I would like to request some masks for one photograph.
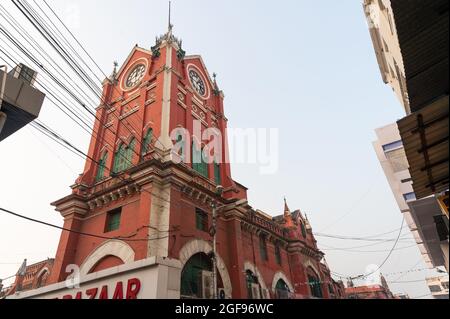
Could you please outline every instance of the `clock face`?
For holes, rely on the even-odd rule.
[[[205,96],[206,94],[206,86],[202,78],[196,71],[192,70],[190,70],[189,73],[190,80],[193,86],[197,93],[201,95],[201,96]]]
[[[140,80],[141,81],[145,74],[146,68],[144,64],[139,64],[133,68],[129,74],[126,80],[125,84],[127,88],[132,88],[139,84]]]

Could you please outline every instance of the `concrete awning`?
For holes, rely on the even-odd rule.
[[[442,214],[438,203],[435,197],[430,197],[428,198],[408,203],[410,208],[411,214],[415,221],[425,249],[421,249],[421,253],[428,255],[430,260],[434,267],[444,266],[445,262],[441,246],[441,242],[438,234],[434,217]]]
[[[410,171],[413,182],[413,186],[417,199],[421,199],[448,190],[449,186],[449,127],[448,123],[449,117],[449,97],[446,96],[415,113],[399,121],[398,125],[405,149],[410,167]]]
[[[0,131],[0,142],[5,139],[31,122],[36,119],[39,115],[45,96],[44,94],[27,83],[8,74],[6,77],[5,90],[3,98],[3,102],[0,106],[0,112],[4,121],[4,125]],[[0,88],[2,83],[4,72],[0,70]]]

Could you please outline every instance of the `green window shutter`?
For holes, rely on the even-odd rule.
[[[181,158],[182,162],[185,162],[185,156],[186,152],[185,148],[186,146],[184,142],[183,144],[183,136],[180,134],[177,136],[176,143],[179,144],[182,143],[181,146],[181,147],[178,154]]]
[[[196,209],[196,229],[204,232],[208,232],[209,221],[208,220],[208,214],[205,212],[199,209]]]
[[[118,173],[122,171],[123,169],[123,165],[125,148],[124,144],[121,144],[119,148],[115,154],[113,169],[114,174],[115,173]]]
[[[126,148],[124,144],[121,145],[115,155],[113,172],[117,174],[126,170],[133,166],[133,156],[135,151],[136,141],[137,140],[133,139],[128,147],[127,146]]]
[[[201,161],[202,163],[201,153],[196,146],[196,145],[195,141],[192,146],[192,165],[193,169],[199,173],[201,173]]]
[[[126,153],[126,160],[124,164],[125,168],[125,170],[133,166],[133,156],[135,151],[136,141],[137,140],[133,139],[130,144],[127,148]]]
[[[221,185],[222,183],[221,172],[221,168],[220,164],[216,163],[214,163],[214,170],[215,178],[215,182],[217,185]]]
[[[96,178],[96,182],[98,182],[102,180],[104,178],[105,174],[106,165],[107,163],[108,153],[106,152],[100,160],[98,167],[97,175]]]
[[[261,259],[264,261],[268,261],[267,246],[266,240],[262,235],[260,238],[260,251]]]
[[[122,210],[121,208],[110,212],[107,215],[107,219],[106,232],[110,232],[118,230],[120,227],[120,225]]]
[[[281,250],[279,246],[277,244],[275,247],[275,253],[276,261],[278,265],[282,265],[282,259]]]
[[[203,152],[200,148],[200,151],[196,146],[194,141],[192,148],[192,165],[193,169],[201,175],[207,178],[209,177],[208,166],[206,159],[204,159]]]
[[[203,150],[201,152],[201,172],[200,170],[201,175],[207,178],[209,177],[208,165],[207,161],[204,157]]]
[[[308,279],[312,294],[313,297],[318,298],[323,298],[323,294],[320,280],[317,278],[311,276],[310,275]]]
[[[153,130],[151,129],[149,129],[146,134],[143,143],[142,156],[146,155],[150,150],[151,144],[153,137]]]

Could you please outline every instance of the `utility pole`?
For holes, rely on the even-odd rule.
[[[248,200],[240,200],[231,204],[218,207],[216,200],[211,204],[212,210],[212,226],[210,232],[210,234],[213,239],[212,264],[213,262],[213,299],[218,299],[218,282],[217,259],[217,223],[218,215],[219,211],[225,208],[235,208],[248,205]],[[222,196],[224,189],[220,184],[216,189],[216,195],[220,197]]]
[[[216,203],[213,203],[213,213],[212,224],[213,246],[213,299],[217,300],[218,299],[217,268],[217,208]]]

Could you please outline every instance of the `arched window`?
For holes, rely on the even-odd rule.
[[[182,162],[185,163],[186,163],[185,158],[186,160],[186,151],[187,153],[186,146],[186,142],[184,141],[184,137],[182,133],[178,132],[177,136],[176,134],[176,138],[175,142],[179,148],[178,155],[179,155]]]
[[[203,150],[198,146],[197,147],[197,143],[193,142],[192,149],[192,161],[193,169],[201,175],[207,178],[209,177],[208,166],[208,165],[204,158]]]
[[[262,260],[264,261],[268,261],[268,255],[267,244],[267,240],[265,235],[260,235],[260,241],[259,239],[260,245],[260,255]]]
[[[127,155],[126,153],[127,159],[127,169],[131,167],[133,164],[132,159],[133,161],[133,155],[135,151],[136,143],[136,139],[133,138],[130,143],[128,147],[127,148]]]
[[[104,179],[108,156],[108,152],[105,152],[98,164],[98,168],[96,178],[96,182],[98,182]]]
[[[181,298],[186,299],[209,299],[213,297],[213,288],[212,275],[213,265],[210,257],[204,253],[198,253],[190,258],[184,267],[181,276]],[[224,288],[222,278],[218,272],[217,285],[218,289]]]
[[[142,144],[142,156],[146,155],[150,150],[153,137],[153,131],[151,128],[147,130],[147,131]]]
[[[49,273],[48,271],[44,271],[39,277],[37,280],[35,289],[36,288],[37,289],[45,286],[48,278],[49,277]]]
[[[246,272],[246,279],[247,287],[248,299],[261,299],[261,289],[258,278],[252,271],[248,270]]]
[[[136,140],[133,138],[127,148],[124,144],[120,145],[116,153],[115,152],[114,165],[113,172],[117,174],[118,173],[122,172],[130,168],[133,164],[132,159],[133,161],[133,155],[135,151],[135,148]]]
[[[321,281],[320,278],[311,267],[308,271],[308,281],[312,297],[317,298],[323,298],[323,294]]]
[[[277,245],[276,243],[275,248],[275,255],[276,261],[278,265],[282,265],[282,260],[281,249],[278,243]]]
[[[277,299],[289,299],[290,290],[289,287],[286,282],[282,279],[281,279],[277,282],[275,290],[275,292]]]
[[[222,184],[221,169],[221,165],[216,162],[214,162],[214,169],[215,181],[216,185],[220,185]]]
[[[125,168],[125,157],[126,146],[123,144],[121,144],[115,154],[113,170],[114,173],[118,173],[124,170]]]

